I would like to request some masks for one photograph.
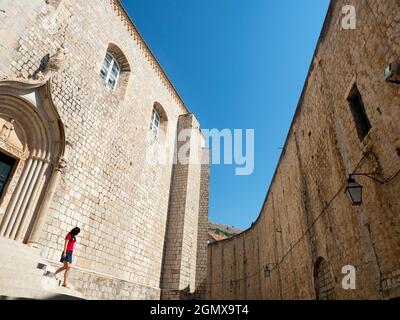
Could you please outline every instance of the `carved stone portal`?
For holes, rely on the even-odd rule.
[[[54,176],[61,174],[58,170],[63,157],[65,144],[64,131],[57,111],[51,100],[50,87],[49,82],[34,85],[8,81],[9,82],[0,82],[0,152],[15,159],[15,164],[6,186],[6,188],[0,201],[0,236],[29,243],[32,238],[38,238],[46,213],[46,208],[43,204],[49,202],[49,194],[52,194],[50,186],[54,189]]]

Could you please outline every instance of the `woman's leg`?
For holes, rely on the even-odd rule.
[[[65,267],[64,282],[62,286],[67,287],[67,284],[68,276],[71,266],[70,268],[70,263],[66,262],[65,265]]]
[[[55,273],[55,275],[56,275],[61,272],[67,268],[68,263],[65,262],[63,266],[58,269]]]

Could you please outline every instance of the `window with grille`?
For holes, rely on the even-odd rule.
[[[120,68],[118,63],[114,56],[108,52],[107,51],[100,73],[101,77],[103,78],[107,85],[110,89],[115,90],[118,80],[120,73]]]
[[[356,127],[357,132],[360,140],[362,141],[371,129],[371,124],[367,115],[363,101],[360,93],[355,83],[347,99],[349,103],[350,108]]]

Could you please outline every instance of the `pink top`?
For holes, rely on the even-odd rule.
[[[67,251],[69,252],[73,252],[75,243],[76,242],[69,232],[67,236],[66,235],[66,240],[68,240],[69,241],[67,245]]]

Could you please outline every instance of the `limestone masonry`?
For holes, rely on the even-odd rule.
[[[385,82],[384,72],[392,61],[400,61],[400,1],[396,0],[339,0],[331,2],[329,10],[300,100],[275,174],[259,217],[250,229],[233,238],[209,245],[208,285],[207,296],[214,299],[391,299],[400,298],[400,83]],[[369,173],[384,184],[364,176],[352,177],[363,186],[362,204],[354,207],[346,195],[347,178],[353,173]],[[352,4],[356,10],[356,30],[342,28],[342,7]],[[345,266],[355,266],[355,289],[344,290],[341,282],[347,273]]]
[[[91,299],[399,299],[400,292],[400,84],[384,79],[400,65],[400,0],[332,0],[295,115],[278,165],[259,217],[249,229],[232,238],[208,244],[209,154],[197,119],[187,108],[118,0],[0,0],[0,297],[54,298],[66,296]],[[77,225],[83,230],[78,237],[71,274],[72,289],[63,289],[43,276],[43,270],[58,267],[66,233]],[[356,13],[356,29],[344,29],[342,8],[353,5]],[[351,202],[345,191],[349,183],[362,185],[362,201],[353,197]],[[188,161],[172,161],[183,147]],[[166,161],[154,162],[158,159],[164,154]]]
[[[0,157],[0,239],[16,241],[14,257],[19,250],[38,248],[41,260],[54,267],[58,265],[66,233],[78,225],[82,230],[76,246],[71,281],[75,289],[88,299],[170,299],[204,297],[207,262],[207,239],[209,166],[198,162],[154,164],[147,153],[156,144],[169,155],[174,155],[177,145],[190,142],[190,160],[197,154],[207,160],[208,155],[196,117],[188,110],[124,10],[118,0],[1,0],[0,5]],[[0,276],[0,296],[8,294],[7,279]],[[11,258],[11,250],[0,251],[1,266]],[[190,134],[183,143],[177,137],[181,129],[190,129]],[[12,270],[17,278],[18,267]],[[7,241],[3,246],[12,247]]]

